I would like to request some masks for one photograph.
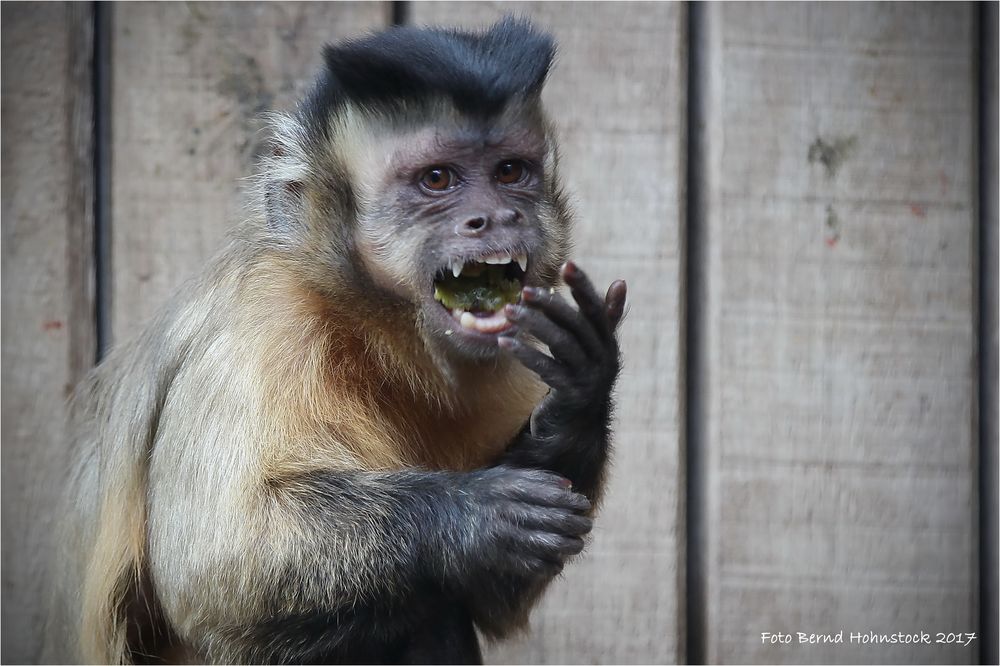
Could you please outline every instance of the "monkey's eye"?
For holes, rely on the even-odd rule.
[[[453,187],[457,179],[453,171],[447,167],[439,166],[430,167],[421,177],[420,184],[425,189],[437,192],[443,191]]]
[[[496,179],[503,184],[512,184],[520,182],[525,176],[525,170],[523,162],[514,160],[502,162],[497,168],[496,173]]]

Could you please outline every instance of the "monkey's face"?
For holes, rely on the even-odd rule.
[[[545,172],[549,160],[542,128],[517,124],[498,127],[436,126],[394,137],[391,150],[370,152],[368,176],[374,186],[364,189],[356,243],[369,274],[380,288],[410,303],[415,309],[421,333],[442,348],[460,355],[482,357],[497,353],[497,336],[513,329],[503,314],[504,305],[517,302],[523,285],[550,286],[562,257],[565,223],[547,192],[553,187]]]

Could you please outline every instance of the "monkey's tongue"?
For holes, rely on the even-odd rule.
[[[461,326],[465,329],[491,334],[500,332],[509,328],[510,324],[504,317],[502,309],[487,315],[482,314],[478,315],[457,308],[451,311],[452,316],[458,320]]]

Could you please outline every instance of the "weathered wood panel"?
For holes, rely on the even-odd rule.
[[[11,664],[36,661],[43,643],[43,586],[52,545],[49,537],[65,451],[65,401],[71,389],[94,360],[92,233],[91,69],[92,9],[88,4],[6,3],[2,5],[2,183],[2,487],[2,662]]]
[[[413,3],[411,9],[414,24],[484,26],[513,10],[555,34],[560,53],[544,94],[550,114],[562,131],[562,170],[577,203],[576,257],[602,287],[618,276],[628,280],[632,307],[621,334],[626,363],[620,383],[615,462],[606,502],[597,520],[593,540],[583,558],[569,566],[533,614],[530,634],[492,648],[486,658],[497,663],[651,663],[681,661],[682,547],[678,417],[679,246],[683,185],[683,118],[685,79],[685,10],[681,4],[599,3],[554,3]]]
[[[708,546],[703,564],[708,582],[706,656],[710,662],[808,663],[965,662],[975,659],[977,648],[940,645],[849,645],[849,633],[976,631],[974,289],[974,22],[969,4],[713,4],[708,11],[708,168],[707,250],[709,375],[706,393]],[[845,644],[799,645],[795,632],[834,634],[843,629]],[[792,633],[792,645],[762,644],[761,632]]]
[[[113,284],[111,289],[112,331],[115,340],[135,333],[182,281],[195,274],[209,257],[220,248],[226,231],[244,216],[241,180],[251,175],[263,139],[261,113],[291,108],[319,72],[322,44],[388,25],[391,6],[386,2],[302,3],[222,3],[117,3],[112,5],[112,176],[111,208]]]

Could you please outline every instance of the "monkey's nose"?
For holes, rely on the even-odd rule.
[[[456,233],[463,236],[474,237],[484,232],[488,226],[488,221],[486,217],[474,217],[456,226]]]
[[[455,230],[457,234],[468,237],[475,237],[480,235],[487,231],[491,226],[512,226],[518,224],[522,217],[521,212],[515,209],[505,209],[496,211],[492,214],[487,216],[479,216],[470,218],[456,226]]]

